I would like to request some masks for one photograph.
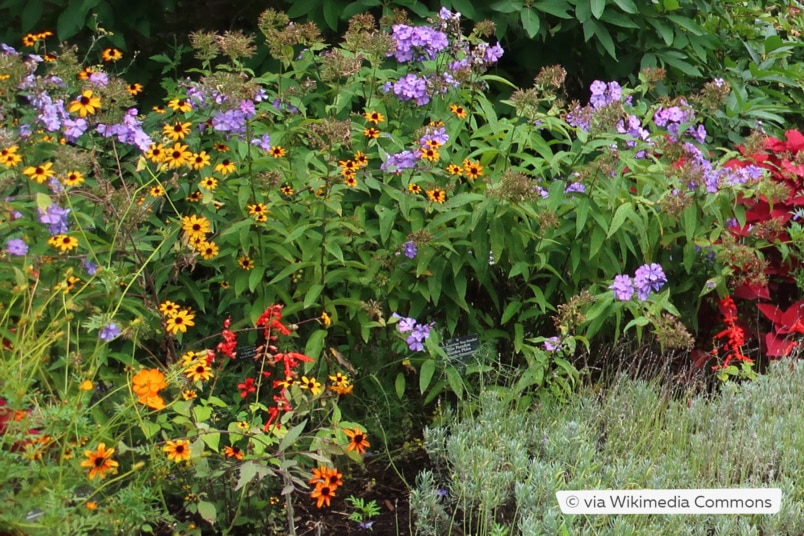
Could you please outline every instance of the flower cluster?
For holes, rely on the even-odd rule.
[[[168,300],[159,305],[159,311],[163,316],[165,320],[165,328],[168,333],[174,334],[187,332],[188,327],[194,326],[195,313],[190,308],[183,308],[177,304]]]
[[[393,312],[392,318],[398,319],[397,329],[399,333],[409,333],[406,339],[406,343],[411,351],[422,351],[424,348],[424,341],[429,337],[431,328],[434,326],[434,323],[426,324],[420,324],[415,319],[401,316]]]
[[[414,27],[402,24],[393,25],[391,36],[395,45],[395,51],[388,56],[393,56],[401,63],[415,61],[435,60],[436,55],[448,46],[447,34],[426,26]]]
[[[342,474],[338,472],[336,468],[329,468],[325,466],[321,466],[312,470],[312,477],[307,481],[311,484],[314,484],[314,489],[311,493],[311,498],[315,499],[317,508],[324,506],[330,507],[331,499],[335,497],[335,493],[339,487],[343,485]]]
[[[714,336],[714,340],[725,339],[723,346],[726,356],[722,363],[714,368],[726,368],[734,360],[751,363],[754,361],[743,353],[742,349],[745,343],[745,336],[743,328],[738,325],[737,314],[737,308],[731,296],[727,296],[719,301],[719,308],[727,327]],[[712,352],[717,355],[717,346]]]
[[[646,301],[650,295],[652,291],[658,292],[667,281],[666,277],[660,265],[655,263],[642,265],[637,269],[633,278],[626,274],[622,274],[615,276],[613,283],[608,288],[614,291],[615,296],[618,300],[627,301],[631,299],[636,291],[637,297],[640,301]]]
[[[160,410],[165,407],[165,403],[159,392],[167,387],[165,376],[160,370],[154,368],[152,369],[144,369],[140,371],[132,377],[132,391],[137,395],[139,403],[156,410]]]

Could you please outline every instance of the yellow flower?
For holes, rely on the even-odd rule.
[[[417,184],[411,182],[408,186],[409,193],[410,192],[414,194],[419,194],[422,192],[422,188]]]
[[[275,158],[279,158],[285,156],[287,152],[285,149],[280,146],[273,146],[270,151],[270,154]]]
[[[167,453],[167,457],[169,461],[173,461],[177,463],[191,459],[190,443],[186,440],[181,439],[176,441],[168,440],[162,450]]]
[[[150,188],[149,189],[149,194],[151,197],[155,197],[155,198],[163,196],[165,192],[164,188],[160,185],[156,185]]]
[[[64,186],[71,187],[81,185],[84,181],[84,175],[80,172],[76,171],[72,171],[67,173],[61,181]]]
[[[179,305],[171,301],[167,300],[160,304],[159,309],[160,313],[166,316],[171,316],[177,313],[179,309]]]
[[[205,241],[195,246],[197,251],[198,251],[203,259],[208,260],[213,258],[218,255],[219,251],[218,246],[213,242],[209,242]]]
[[[81,96],[74,101],[71,102],[68,108],[68,112],[73,113],[77,113],[82,118],[95,113],[101,106],[101,101],[99,97],[93,95],[93,91],[88,89],[82,91]]]
[[[38,184],[42,184],[49,179],[55,176],[54,172],[52,170],[52,163],[47,162],[38,166],[30,166],[23,169],[23,174],[27,176]]]
[[[467,116],[467,112],[462,106],[453,104],[451,105],[450,106],[450,111],[454,114],[459,118],[466,118]]]
[[[243,256],[238,259],[238,263],[241,268],[245,270],[250,270],[254,268],[254,263],[252,259],[247,256]]]
[[[193,108],[192,103],[184,99],[173,99],[168,102],[167,106],[174,111],[181,112],[190,112]]]
[[[330,326],[332,322],[331,318],[329,314],[325,312],[322,312],[319,318],[324,325],[325,326]]]
[[[225,159],[215,165],[214,170],[220,173],[225,176],[230,173],[233,173],[236,169],[236,165],[228,159]]]
[[[431,147],[428,147],[421,150],[421,159],[425,159],[431,162],[437,162],[440,157],[440,153],[435,149]]]
[[[292,196],[294,194],[294,190],[292,186],[288,185],[284,185],[280,187],[280,192],[284,195],[288,196]]]
[[[354,430],[345,429],[344,431],[350,441],[346,451],[349,452],[353,450],[359,453],[365,453],[367,447],[370,447],[370,443],[366,440],[366,434],[355,426]]]
[[[132,95],[134,96],[138,94],[143,91],[143,86],[139,83],[134,82],[136,83],[129,84],[127,87],[128,92]]]
[[[375,125],[381,122],[385,121],[384,116],[380,113],[376,111],[372,111],[364,113],[364,118]]]
[[[263,203],[257,203],[255,204],[247,205],[248,214],[253,216],[255,215],[264,214],[268,212],[267,206]]]
[[[22,162],[22,157],[18,153],[18,146],[14,145],[7,148],[0,150],[0,162],[8,168],[15,167]]]
[[[94,389],[94,383],[90,380],[86,380],[82,381],[79,386],[79,390],[86,391],[90,391]]]
[[[218,180],[213,177],[205,177],[199,182],[199,187],[209,191],[214,191],[218,185]]]
[[[358,151],[354,154],[353,159],[356,164],[358,168],[362,168],[368,166],[368,157],[360,151]]]
[[[101,479],[105,478],[105,473],[109,471],[115,473],[119,463],[111,459],[116,449],[106,449],[105,443],[99,443],[96,451],[88,450],[84,452],[87,459],[80,463],[81,467],[90,468],[89,477],[90,481],[97,476]]]
[[[357,186],[358,182],[354,175],[349,175],[344,179],[344,183],[348,186],[352,188],[354,188]]]
[[[185,198],[188,202],[198,202],[203,198],[203,194],[199,191],[196,191],[191,194]]]
[[[239,447],[235,446],[225,446],[224,449],[224,453],[226,457],[230,458],[234,458],[237,460],[242,460],[244,456],[243,452]]]
[[[92,501],[89,501],[85,503],[85,507],[89,510],[95,510],[98,508],[98,504],[96,502]]]
[[[167,162],[169,168],[177,168],[188,164],[192,156],[192,152],[188,150],[188,146],[176,142],[173,147],[167,151],[164,161]]]
[[[101,57],[104,62],[114,62],[118,61],[122,59],[123,55],[121,51],[115,48],[107,48],[102,51]]]
[[[159,163],[164,162],[167,157],[163,144],[151,144],[149,148],[145,153],[145,157],[149,160],[155,163]]]
[[[446,166],[446,171],[451,175],[455,175],[459,176],[463,174],[463,170],[460,166],[453,164],[448,164],[450,165]]]
[[[48,244],[59,249],[61,252],[65,252],[70,251],[78,246],[78,240],[68,235],[62,234],[58,234],[48,239]]]
[[[464,172],[466,176],[469,180],[475,180],[483,175],[483,167],[480,163],[475,161],[471,161],[467,159],[463,163]]]
[[[188,135],[190,134],[191,128],[191,122],[180,122],[180,121],[173,124],[167,124],[163,126],[162,131],[164,135],[174,142],[182,140]]]
[[[182,393],[182,397],[185,401],[197,398],[197,394],[196,391],[187,389],[189,390],[183,390]]]
[[[244,421],[239,421],[237,424],[237,428],[241,430],[242,431],[247,431],[250,429],[250,425],[248,422]]]
[[[445,203],[446,197],[446,192],[438,187],[434,189],[425,191],[429,200],[441,204]]]
[[[194,170],[198,170],[209,165],[210,163],[210,157],[205,151],[201,151],[201,152],[194,154],[191,159],[192,166]]]
[[[309,389],[312,395],[316,396],[322,393],[322,389],[321,384],[314,378],[309,378],[303,375],[299,385],[301,389],[305,390]]]
[[[203,217],[199,217],[195,215],[181,217],[182,229],[189,237],[200,237],[204,238],[207,234],[211,232],[211,224],[207,218]]]
[[[187,377],[193,381],[206,381],[213,377],[213,373],[211,367],[204,362],[199,362],[190,367],[186,368],[184,372]]]
[[[189,326],[195,326],[194,320],[195,314],[189,310],[185,309],[180,309],[175,315],[167,318],[166,323],[166,331],[174,335],[179,332],[186,333]]]
[[[364,136],[370,139],[376,139],[378,138],[380,134],[380,130],[376,128],[372,127],[371,128],[365,129],[364,132]]]

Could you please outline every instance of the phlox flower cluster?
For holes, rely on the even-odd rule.
[[[622,89],[619,83],[613,81],[608,83],[597,80],[590,85],[591,96],[588,104],[594,109],[598,109],[609,105],[615,102],[623,101]],[[625,99],[625,104],[630,104],[631,98],[630,96]]]
[[[670,107],[661,107],[655,112],[653,120],[654,124],[659,127],[667,130],[671,136],[671,140],[676,141],[680,136],[679,128],[682,123],[692,123],[695,119],[695,112],[687,103],[684,99],[680,99],[679,105],[675,105]],[[704,125],[700,124],[695,128],[689,126],[685,132],[699,143],[704,143],[706,136],[706,131]]]
[[[420,324],[415,319],[408,317],[402,317],[395,312],[391,318],[399,318],[397,329],[399,333],[409,333],[406,339],[408,346],[411,351],[422,351],[424,348],[424,341],[429,337],[431,328],[435,323],[427,324]]]
[[[395,51],[387,55],[395,57],[399,62],[404,63],[412,61],[422,61],[435,59],[436,55],[448,46],[447,34],[426,26],[414,27],[403,24],[397,24],[393,26],[391,36],[395,44]]]
[[[68,229],[68,214],[70,213],[70,209],[63,208],[53,202],[44,212],[40,209],[38,209],[40,217],[39,216],[40,223],[46,224],[48,227],[48,231],[52,237],[59,234],[67,233]]]
[[[614,291],[615,296],[618,300],[627,301],[631,299],[636,292],[639,301],[646,301],[652,292],[658,292],[667,281],[666,277],[661,266],[655,263],[641,265],[636,271],[633,280],[628,274],[622,274],[615,276],[612,284],[608,288]]]
[[[389,172],[399,172],[406,169],[411,169],[415,168],[421,157],[421,152],[419,151],[406,150],[399,153],[391,154],[388,158],[380,167],[382,171]]]
[[[142,151],[147,151],[153,142],[149,135],[144,132],[141,121],[137,119],[138,112],[136,108],[131,108],[126,112],[121,123],[113,125],[98,124],[97,130],[103,137],[115,137],[119,142],[136,146]],[[75,129],[66,131],[69,139],[69,132],[76,133],[80,136],[79,129]],[[86,123],[84,120],[84,130],[86,130]]]
[[[763,175],[763,169],[757,166],[751,165],[743,167],[716,167],[705,157],[700,149],[691,143],[685,143],[684,147],[686,158],[686,163],[691,169],[695,175],[700,175],[703,179],[703,185],[708,193],[715,193],[725,186],[736,186],[748,184],[758,181]],[[697,188],[699,184],[691,182],[690,189]]]
[[[393,91],[399,100],[404,101],[413,100],[419,107],[430,103],[431,93],[429,89],[428,80],[425,76],[418,76],[415,74],[410,73],[393,83],[387,81],[382,90],[385,92]]]

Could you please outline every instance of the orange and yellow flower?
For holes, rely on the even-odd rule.
[[[22,173],[38,184],[42,184],[49,179],[55,176],[55,174],[52,169],[52,162],[47,162],[37,166],[29,166],[23,169]]]
[[[101,53],[101,57],[104,62],[114,62],[118,61],[122,59],[123,55],[121,51],[115,48],[106,48]]]
[[[180,332],[185,333],[187,332],[187,328],[195,325],[194,320],[195,315],[190,309],[180,309],[175,315],[169,316],[166,320],[166,331],[174,335]]]
[[[344,429],[345,433],[349,439],[349,444],[347,447],[347,452],[355,451],[362,454],[366,452],[366,450],[370,445],[366,438],[366,434],[357,427],[352,430]]]
[[[68,112],[73,113],[77,113],[82,118],[95,113],[101,106],[101,102],[100,97],[94,95],[92,90],[88,89],[82,91],[81,96],[71,102],[68,108]]]
[[[191,459],[191,453],[190,444],[188,440],[179,439],[181,440],[168,440],[162,450],[167,453],[168,460],[177,463]]]
[[[64,234],[58,234],[48,239],[48,244],[58,249],[62,252],[67,252],[72,250],[76,248],[79,243],[77,239],[68,235]]]
[[[81,467],[85,467],[90,469],[89,474],[89,479],[93,480],[96,476],[101,479],[105,478],[107,472],[115,473],[119,463],[111,459],[115,452],[114,448],[107,449],[105,443],[101,442],[95,451],[89,450],[85,451],[85,457],[88,458],[80,463]]]

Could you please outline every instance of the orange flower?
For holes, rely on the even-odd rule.
[[[89,479],[92,480],[97,476],[101,479],[105,478],[106,471],[116,472],[116,468],[119,464],[111,458],[116,449],[106,449],[105,443],[99,443],[95,451],[88,450],[84,452],[87,459],[80,463],[80,466],[90,468]]]
[[[137,373],[132,379],[132,391],[138,396],[138,402],[143,404],[153,409],[159,410],[165,407],[164,401],[159,395],[159,391],[167,387],[164,374],[156,368],[152,369],[144,369]]]
[[[329,507],[331,499],[335,497],[335,489],[334,489],[327,485],[323,485],[319,484],[315,488],[311,494],[311,498],[316,499],[316,504],[317,508],[321,508],[323,506]]]
[[[350,440],[347,448],[347,452],[355,451],[362,454],[366,452],[366,448],[370,447],[370,443],[367,441],[365,433],[355,426],[354,430],[344,429],[345,433]]]
[[[230,458],[234,458],[237,460],[242,460],[244,456],[243,452],[239,447],[235,446],[225,446],[224,449],[224,453],[226,457]]]

